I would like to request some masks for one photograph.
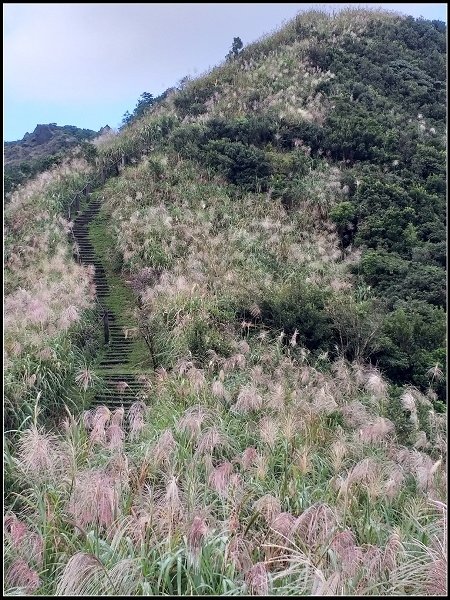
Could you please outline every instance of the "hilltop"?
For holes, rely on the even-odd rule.
[[[333,15],[313,9],[244,49],[236,43],[222,64],[194,80],[186,80],[155,100],[146,92],[119,134],[98,140],[14,192],[5,211],[5,414],[8,430],[5,457],[5,582],[7,594],[66,595],[446,595],[447,521],[446,334],[446,26],[441,22],[357,9]]]

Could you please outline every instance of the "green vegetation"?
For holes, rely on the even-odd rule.
[[[84,348],[82,357],[98,355],[98,330],[93,325],[89,269],[69,262],[58,217],[93,171],[83,160],[37,197],[25,189],[13,194],[7,216],[6,346],[8,394],[16,410],[25,409],[6,448],[5,586],[7,594],[66,595],[446,595],[446,506],[445,241],[445,27],[440,23],[401,17],[381,11],[350,10],[331,16],[318,10],[304,13],[271,35],[234,53],[222,65],[194,81],[186,80],[155,103],[149,94],[119,134],[99,145],[96,168],[112,176],[94,193],[103,203],[88,233],[111,287],[106,302],[122,326],[138,330],[127,363],[142,391],[128,409],[103,406],[81,412],[96,387],[91,361],[78,366],[75,348]],[[63,338],[52,368],[42,380],[36,357]],[[63,385],[75,407],[49,422],[49,407],[61,408]],[[51,380],[59,362],[61,381]]]
[[[95,148],[88,142],[97,136],[97,132],[87,129],[81,129],[74,126],[58,126],[54,123],[47,125],[38,125],[32,134],[27,133],[22,140],[11,142],[5,142],[4,149],[5,162],[4,177],[4,192],[6,200],[9,200],[12,191],[37,175],[48,170],[55,165],[61,165],[65,157],[73,154],[72,150],[75,146],[79,146],[79,155],[84,157],[88,148]]]
[[[94,220],[89,229],[89,236],[97,255],[101,260],[105,269],[110,291],[105,300],[105,306],[117,317],[119,326],[132,328],[139,327],[137,312],[136,300],[130,287],[125,284],[123,274],[121,276],[121,267],[122,263],[121,256],[115,248],[115,241],[110,231],[110,225],[105,215],[101,212]],[[148,348],[142,338],[134,338],[128,359],[130,370],[145,370],[151,367],[151,359]],[[114,369],[109,369],[107,373],[115,373]]]
[[[15,429],[33,414],[35,405],[38,401],[43,418],[59,418],[64,404],[74,407],[82,403],[76,390],[75,377],[93,360],[98,348],[92,292],[88,272],[73,261],[71,249],[67,243],[68,223],[63,217],[76,190],[80,189],[91,176],[91,169],[85,161],[78,159],[66,160],[62,165],[31,181],[19,191],[15,192],[5,210],[5,350],[6,354],[4,411],[6,429]]]
[[[237,57],[242,49],[243,47],[243,43],[240,37],[234,37],[232,46],[229,52],[226,56],[226,60],[231,60]]]

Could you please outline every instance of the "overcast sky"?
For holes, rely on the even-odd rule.
[[[27,131],[32,132],[38,123],[68,124],[96,130],[107,124],[117,128],[125,111],[132,111],[141,93],[149,92],[155,95],[176,84],[185,75],[196,76],[222,61],[230,48],[234,37],[239,36],[246,45],[278,27],[298,13],[318,4],[277,3],[139,4],[23,4],[5,3],[4,11],[4,140],[20,140]],[[447,4],[369,4],[359,3],[352,6],[379,6],[407,14],[446,21]],[[337,10],[352,4],[319,4],[323,8]]]

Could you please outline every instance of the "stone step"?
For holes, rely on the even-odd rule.
[[[103,377],[102,385],[98,391],[104,393],[117,393],[118,389],[119,389],[118,385],[122,383],[126,383],[128,387],[125,388],[125,392],[133,393],[135,392],[142,391],[142,384],[134,380],[126,380],[122,378],[107,381]]]
[[[122,406],[129,408],[137,399],[135,398],[119,398],[121,397],[113,398],[105,398],[101,396],[97,396],[92,402],[92,405],[96,406],[103,405],[108,406],[112,406],[115,408]]]
[[[111,379],[106,376],[102,378],[102,385],[105,390],[115,390],[118,383],[125,382],[129,387],[125,389],[134,390],[138,390],[142,389],[142,384],[135,379],[131,378],[127,379],[123,377],[119,377],[116,379]]]
[[[143,386],[138,382],[135,386],[135,382],[131,381],[126,381],[123,379],[119,379],[112,381],[108,382],[108,387],[102,388],[98,390],[98,393],[104,393],[113,394],[111,393],[118,394],[118,389],[117,384],[122,381],[128,382],[129,387],[125,388],[125,393],[135,394],[143,391]]]
[[[127,361],[122,358],[117,358],[119,359],[106,359],[102,360],[99,364],[100,367],[105,368],[116,368],[116,367],[121,365],[125,365]]]
[[[131,345],[125,344],[124,344],[119,340],[115,340],[109,345],[110,351],[113,351],[125,353],[129,353],[131,350]]]
[[[136,389],[142,389],[142,384],[133,377],[121,375],[117,376],[117,377],[113,374],[109,375],[105,375],[102,379],[105,385],[112,388],[119,382],[125,381],[131,388]]]
[[[138,389],[132,390],[127,388],[122,392],[117,389],[105,390],[99,391],[97,394],[109,399],[114,398],[118,396],[124,398],[134,398],[138,395],[142,395],[142,390]]]
[[[107,348],[106,353],[110,354],[111,353],[121,353],[122,356],[129,356],[127,355],[131,353],[131,347],[129,346],[123,346],[119,343],[123,340],[117,339],[113,339],[110,335],[110,339],[111,345],[108,345],[108,350]]]
[[[119,389],[116,382],[108,388],[98,390],[98,394],[109,395],[116,395],[120,394]],[[142,386],[135,387],[131,387],[125,388],[121,395],[135,395],[138,393],[144,392]]]
[[[131,401],[131,402],[135,400],[137,396],[135,395],[123,395],[117,392],[114,394],[108,395],[110,394],[105,394],[101,392],[98,392],[95,397],[98,399],[103,399],[103,400],[108,402],[120,400]]]
[[[81,219],[85,218],[88,216],[95,216],[98,214],[100,207],[98,206],[93,207],[89,206],[79,217]]]
[[[120,408],[122,407],[127,410],[130,408],[134,401],[121,402],[114,403],[110,401],[106,404],[103,401],[94,399],[91,404],[91,407],[95,407],[103,405],[113,409]]]
[[[116,339],[116,341],[121,340],[119,341],[129,340],[129,338],[126,338],[124,334],[121,329],[118,329],[110,324],[109,327],[110,335]],[[132,342],[132,340],[129,341]]]

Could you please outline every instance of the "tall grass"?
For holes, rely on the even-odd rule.
[[[80,189],[91,173],[90,167],[82,159],[73,159],[37,177],[15,192],[5,210],[6,239],[5,244],[5,400],[5,415],[8,428],[16,426],[28,415],[38,395],[42,406],[48,409],[50,414],[73,394],[68,391],[75,386],[74,376],[84,359],[73,343],[76,336],[89,330],[92,319],[93,296],[92,271],[74,262],[68,235],[72,225],[63,216],[74,193]]]
[[[321,169],[309,162],[291,206],[285,206],[270,187],[265,193],[245,191],[194,159],[183,158],[173,145],[172,132],[219,115],[236,118],[251,112],[320,122],[331,108],[316,92],[318,84],[333,76],[310,68],[304,50],[327,35],[363,34],[370,19],[398,19],[396,15],[356,10],[332,16],[316,10],[299,16],[283,29],[244,50],[240,57],[192,82],[122,132],[99,146],[98,167],[125,155],[128,165],[102,188],[103,216],[94,233],[99,247],[115,245],[122,275],[139,297],[133,321],[152,347],[152,366],[135,375],[144,387],[148,402],[137,401],[128,411],[101,406],[80,414],[68,407],[49,424],[36,408],[69,402],[71,380],[85,393],[96,380],[88,361],[70,341],[92,304],[88,272],[70,261],[63,239],[68,225],[57,218],[67,192],[89,172],[81,163],[56,184],[18,192],[8,210],[8,253],[7,395],[18,416],[14,442],[6,445],[5,588],[7,595],[444,595],[446,591],[446,424],[425,395],[413,388],[393,389],[373,365],[363,363],[364,351],[353,353],[360,359],[348,361],[340,348],[328,347],[334,305],[345,318],[346,296],[354,282],[347,265],[358,260],[357,251],[343,255],[328,212],[347,195],[340,169],[323,160]],[[273,166],[287,166],[286,154],[309,150],[281,149],[274,144],[264,147]],[[338,325],[353,324],[364,347],[364,327],[343,318]],[[200,98],[205,106],[190,114],[186,107]]]
[[[7,594],[18,588],[48,594],[218,595],[272,593],[276,595],[327,593],[353,595],[429,594],[444,589],[446,517],[444,469],[441,461],[434,463],[421,451],[399,445],[394,430],[381,431],[378,436],[367,435],[358,423],[355,402],[362,402],[368,422],[377,423],[376,399],[365,391],[373,373],[341,361],[332,368],[340,370],[340,378],[317,371],[313,366],[278,355],[275,342],[266,345],[271,359],[262,367],[258,358],[258,342],[249,342],[246,367],[229,369],[222,380],[230,400],[221,403],[213,391],[219,365],[199,373],[186,364],[162,377],[152,376],[151,407],[140,415],[144,422],[136,431],[124,426],[129,415],[135,422],[137,406],[130,409],[130,415],[100,407],[78,418],[70,415],[52,435],[39,427],[39,418],[21,433],[16,453],[8,458],[8,471],[19,491],[11,503],[6,522]],[[244,404],[242,393],[252,385],[260,400]],[[122,431],[120,445],[110,443],[118,428]],[[329,399],[318,401],[322,389]],[[26,550],[32,543],[36,549],[32,555]],[[269,422],[273,428],[273,437],[268,436]],[[252,382],[243,385],[242,374]],[[386,387],[382,397],[389,399]]]

